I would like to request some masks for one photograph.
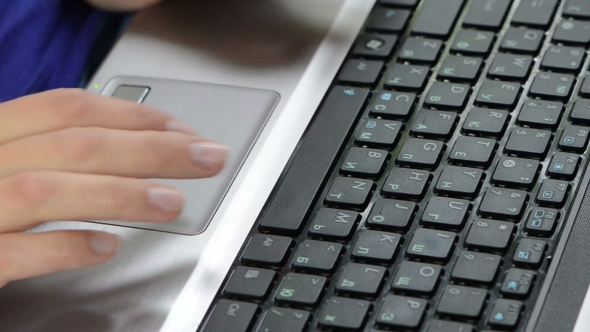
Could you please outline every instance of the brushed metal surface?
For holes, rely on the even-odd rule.
[[[137,15],[127,31],[89,85],[97,94],[108,81],[117,76],[148,77],[218,84],[277,91],[281,98],[205,233],[195,236],[189,236],[92,223],[62,222],[42,225],[37,231],[57,229],[96,229],[117,233],[124,239],[121,251],[114,260],[102,266],[48,276],[15,283],[0,290],[0,331],[19,332],[39,331],[50,332],[149,332],[153,331],[192,332],[197,328],[235,256],[322,98],[373,5],[375,0],[218,0],[198,1],[171,1]]]

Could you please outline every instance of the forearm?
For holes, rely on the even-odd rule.
[[[107,10],[120,11],[126,11],[135,10],[147,7],[163,1],[164,0],[85,0],[90,4],[99,8]]]

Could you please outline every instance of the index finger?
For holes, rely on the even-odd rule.
[[[24,97],[0,104],[0,144],[26,137],[41,134],[71,127],[100,127],[112,129],[131,130],[155,130],[159,131],[168,130],[194,135],[194,130],[171,116],[145,105],[119,99],[95,95],[80,89],[60,89]]]

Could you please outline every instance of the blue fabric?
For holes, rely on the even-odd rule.
[[[0,102],[45,90],[66,87],[77,87],[103,18],[103,13],[93,9],[82,0],[0,0]]]

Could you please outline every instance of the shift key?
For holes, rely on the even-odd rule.
[[[421,11],[418,15],[415,23],[412,28],[412,33],[416,35],[424,35],[444,38],[450,35],[456,22],[458,15],[462,8],[465,0],[424,0]]]

